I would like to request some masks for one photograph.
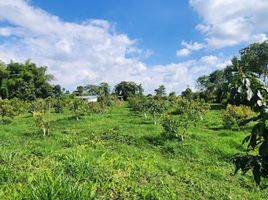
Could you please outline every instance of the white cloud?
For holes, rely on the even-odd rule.
[[[189,49],[185,48],[182,49],[177,51],[176,54],[178,57],[185,56],[187,56],[191,54],[191,51]]]
[[[268,1],[266,0],[198,0],[190,0],[190,5],[196,10],[203,20],[202,24],[197,25],[197,29],[206,35],[205,42],[207,43],[207,47],[214,49],[228,46],[232,46],[244,42],[248,43],[251,42],[256,42],[263,41],[267,38],[268,24],[267,17],[268,19]]]
[[[182,41],[181,44],[183,46],[189,50],[195,51],[193,50],[199,50],[203,48],[204,46],[202,43],[194,42],[191,41],[191,42]]]
[[[217,58],[212,56],[186,62],[164,65],[148,66],[140,60],[139,54],[144,54],[149,57],[153,52],[147,50],[139,49],[136,44],[136,40],[132,40],[125,34],[117,33],[113,24],[106,20],[94,19],[90,19],[80,23],[76,23],[66,22],[40,9],[33,7],[27,0],[6,0],[0,2],[0,59],[8,63],[10,59],[22,62],[29,58],[39,65],[44,65],[48,66],[49,72],[56,76],[56,81],[68,89],[74,89],[74,87],[81,84],[98,83],[105,81],[113,85],[123,80],[132,81],[143,84],[146,92],[151,92],[161,84],[166,85],[167,90],[179,92],[184,89],[189,85],[193,87],[195,79],[200,75],[213,71],[223,61]],[[188,43],[184,42],[183,45],[189,49],[183,50],[186,55],[188,51],[202,48],[199,43],[192,42]]]
[[[191,51],[196,51],[201,49],[204,48],[204,44],[196,42],[192,42],[192,41],[190,42],[182,41],[181,44],[184,48],[183,48],[179,50],[177,50],[176,54],[178,57],[187,56],[191,54],[193,52]]]

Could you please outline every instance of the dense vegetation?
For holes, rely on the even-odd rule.
[[[29,61],[23,64],[12,62],[0,65],[0,199],[179,199],[250,199],[264,199],[268,193],[264,189],[268,172],[268,108],[267,104],[268,90],[266,82],[268,61],[268,43],[264,42],[250,45],[240,51],[240,56],[232,58],[232,64],[224,69],[200,77],[197,81],[199,90],[195,92],[188,88],[178,97],[174,91],[167,95],[165,85],[159,85],[154,94],[144,95],[142,85],[133,82],[123,81],[115,86],[112,91],[109,84],[105,82],[95,85],[80,86],[71,94],[59,85],[51,85],[52,76],[46,73],[46,67],[39,67]],[[86,95],[98,95],[98,102],[88,102],[80,97]],[[235,178],[230,174],[233,170],[235,175],[240,169],[246,176],[238,174]],[[256,186],[252,179],[248,171],[252,171]]]

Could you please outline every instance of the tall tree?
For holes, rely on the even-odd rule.
[[[159,88],[155,89],[155,92],[156,96],[161,97],[165,96],[166,94],[166,89],[164,85],[160,85]]]
[[[0,64],[0,93],[1,97],[6,98],[12,98],[17,97],[26,100],[31,100],[37,98],[45,98],[52,95],[52,87],[49,82],[53,79],[53,76],[46,74],[47,67],[39,67],[37,66],[28,60],[24,63],[11,62],[6,65]]]
[[[261,43],[256,43],[252,44],[247,47],[240,50],[241,60],[241,64],[247,71],[251,71],[256,73],[260,76],[258,77],[263,77],[263,80],[266,81],[266,77],[268,76],[268,40],[265,41]]]
[[[121,82],[115,86],[115,92],[118,96],[122,96],[124,100],[127,100],[127,98],[135,95],[142,95],[143,90],[142,85],[139,85],[133,82],[121,81],[123,82]]]

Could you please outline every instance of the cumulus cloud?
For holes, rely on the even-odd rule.
[[[190,42],[182,41],[181,44],[184,48],[181,49],[176,52],[177,56],[187,56],[191,54],[193,52],[191,51],[196,51],[201,49],[204,48],[204,44],[196,42],[192,42],[192,41]]]
[[[222,60],[216,57],[205,57],[198,60],[193,60],[181,63],[163,65],[149,66],[140,60],[139,54],[145,54],[145,56],[149,56],[154,52],[146,50],[137,47],[137,40],[130,39],[126,34],[117,33],[113,24],[108,21],[99,19],[89,19],[79,23],[73,23],[64,21],[53,15],[31,5],[30,1],[22,0],[6,0],[0,2],[0,59],[8,63],[10,59],[22,62],[29,58],[39,65],[43,65],[48,66],[49,73],[52,73],[56,77],[56,81],[68,89],[73,89],[78,85],[83,85],[92,83],[96,84],[105,81],[113,85],[123,80],[132,81],[143,84],[146,92],[151,92],[161,84],[166,85],[168,91],[174,91],[179,92],[185,89],[189,85],[193,87],[195,79],[200,75],[213,71]],[[184,42],[183,45],[190,50],[196,50],[202,47],[197,43],[188,43]]]
[[[206,36],[205,41],[207,47],[213,49],[221,48],[235,45],[239,44],[243,42],[249,43],[250,42],[261,42],[267,39],[268,23],[267,19],[268,17],[268,1],[266,0],[198,0],[190,0],[190,4],[197,12],[200,16],[202,18],[203,22],[195,27],[200,31]]]
[[[176,52],[176,54],[178,57],[183,56],[187,56],[191,54],[191,51],[189,49],[185,48],[181,49]]]

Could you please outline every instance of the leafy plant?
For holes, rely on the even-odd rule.
[[[36,126],[43,132],[43,136],[45,136],[49,134],[50,122],[49,120],[45,118],[45,114],[40,112],[34,112],[33,115],[33,117],[35,121]]]
[[[164,130],[161,134],[162,136],[163,137],[168,139],[179,138],[181,140],[183,140],[183,136],[179,133],[179,123],[173,116],[173,118],[167,115],[166,116],[165,115],[162,123],[162,126]]]
[[[166,101],[164,100],[159,99],[155,99],[151,98],[152,99],[149,99],[147,104],[145,105],[148,107],[148,111],[151,116],[152,116],[154,121],[154,125],[158,124],[157,123],[158,118],[161,117],[164,112],[168,109],[168,105]]]
[[[261,83],[259,79],[254,80],[255,84],[251,84],[250,79],[248,79],[247,88],[243,91],[247,94],[241,94],[246,96],[252,107],[259,112],[259,115],[248,119],[240,124],[246,124],[252,121],[258,121],[253,127],[250,135],[249,135],[243,140],[243,144],[247,143],[247,151],[246,155],[235,155],[232,159],[235,165],[235,175],[240,169],[244,173],[250,170],[252,170],[253,175],[255,182],[259,185],[262,177],[267,179],[268,175],[268,129],[266,121],[268,120],[268,107],[266,104],[266,99],[263,97],[267,95],[268,91],[267,87]],[[255,150],[258,149],[258,151]]]
[[[8,99],[1,99],[0,97],[0,114],[2,118],[2,122],[7,121],[11,119],[13,119],[16,114],[15,110],[11,103]]]
[[[183,136],[189,127],[191,125],[192,125],[196,126],[198,122],[199,121],[203,119],[203,117],[205,114],[209,109],[209,105],[201,101],[195,100],[189,100],[185,98],[181,98],[178,102],[176,107],[174,111],[172,113],[178,116],[178,122],[180,129],[182,141],[183,139],[184,141]]]
[[[76,98],[72,100],[69,105],[69,108],[72,113],[74,117],[77,121],[84,115],[87,113],[87,105],[86,101],[83,101],[85,100],[78,98]]]
[[[251,117],[255,114],[251,109],[250,107],[243,105],[237,106],[228,104],[225,111],[222,113],[223,125],[225,128],[230,129],[233,127],[237,127],[240,128],[240,123]]]

